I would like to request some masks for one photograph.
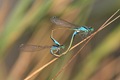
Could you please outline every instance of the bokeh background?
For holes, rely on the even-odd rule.
[[[21,51],[19,46],[22,44],[29,44],[45,46],[49,45],[50,46],[54,44],[50,38],[50,36],[52,29],[54,29],[60,27],[60,26],[53,25],[50,21],[50,17],[55,16],[57,16],[70,22],[80,26],[84,25],[92,27],[96,30],[116,11],[120,8],[120,0],[0,0],[0,80],[22,80],[28,76],[30,74],[47,63],[51,60],[55,58],[54,56],[50,54],[50,50],[48,49],[44,49],[39,51],[33,52],[25,52]],[[107,27],[98,33],[89,43],[69,65],[56,79],[57,80],[120,80],[120,19],[118,19]],[[66,55],[62,57],[33,77],[29,80],[51,80],[55,75],[70,59],[82,46],[82,44],[71,51]],[[72,31],[66,30],[67,29],[64,29],[60,30],[56,30],[54,33],[54,38],[60,42],[61,44],[65,44],[66,48],[69,46]],[[73,45],[81,41],[80,36],[76,36],[74,40]],[[120,15],[120,12],[117,14]]]

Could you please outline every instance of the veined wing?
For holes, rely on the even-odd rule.
[[[73,24],[62,19],[60,19],[55,16],[54,16],[50,18],[51,22],[55,24],[60,26],[72,28],[77,27],[77,26]]]
[[[33,45],[27,45],[21,44],[20,47],[21,51],[28,52],[33,52],[42,50],[47,48],[51,48],[51,46],[45,46]]]

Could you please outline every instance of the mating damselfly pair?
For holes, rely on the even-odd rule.
[[[73,36],[71,37],[73,37],[78,34],[82,37],[85,36],[86,36],[95,30],[91,27],[83,26],[78,27],[80,26],[78,26],[73,24],[62,19],[60,19],[54,16],[55,17],[50,18],[50,19],[52,23],[57,25],[62,26],[65,28],[69,28],[69,29],[74,31],[73,34]],[[54,43],[54,45],[50,46],[46,46],[32,45],[21,45],[21,50],[24,51],[39,51],[46,48],[50,48],[50,53],[54,55],[55,56],[62,54],[60,52],[61,49],[64,49],[64,45],[62,45],[55,39],[54,39],[52,35],[50,37]]]

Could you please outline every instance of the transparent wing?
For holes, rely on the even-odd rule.
[[[47,48],[51,48],[51,46],[44,46],[32,45],[26,45],[22,44],[20,45],[20,49],[21,51],[30,52],[39,51]]]
[[[60,19],[55,16],[54,16],[50,18],[51,22],[55,24],[60,26],[72,28],[77,27],[77,26],[64,20]]]

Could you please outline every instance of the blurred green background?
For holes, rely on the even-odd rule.
[[[50,53],[49,49],[44,49],[40,51],[32,52],[26,52],[20,51],[19,45],[24,44],[29,44],[45,46],[48,45],[53,45],[53,43],[51,39],[50,40],[50,35],[52,30],[57,28],[60,26],[53,25],[50,21],[50,17],[55,16],[57,16],[70,22],[80,26],[84,25],[92,27],[96,30],[116,11],[120,8],[120,0],[0,0],[0,80],[22,80],[34,71],[41,67],[48,62],[54,58],[54,56],[50,54]],[[98,33],[80,53],[69,65],[56,79],[57,80],[120,80],[120,19],[118,19],[107,27]],[[80,48],[81,48],[82,44],[71,51],[66,55],[62,57],[54,63],[50,65],[41,72],[30,79],[31,80],[51,80],[55,75],[66,63]],[[66,48],[69,44],[71,37],[71,31],[64,29],[62,30],[56,30],[54,34],[54,38],[60,42],[61,44],[65,44]],[[81,41],[80,36],[76,36],[73,45]],[[116,15],[120,15],[120,11],[119,13]]]

